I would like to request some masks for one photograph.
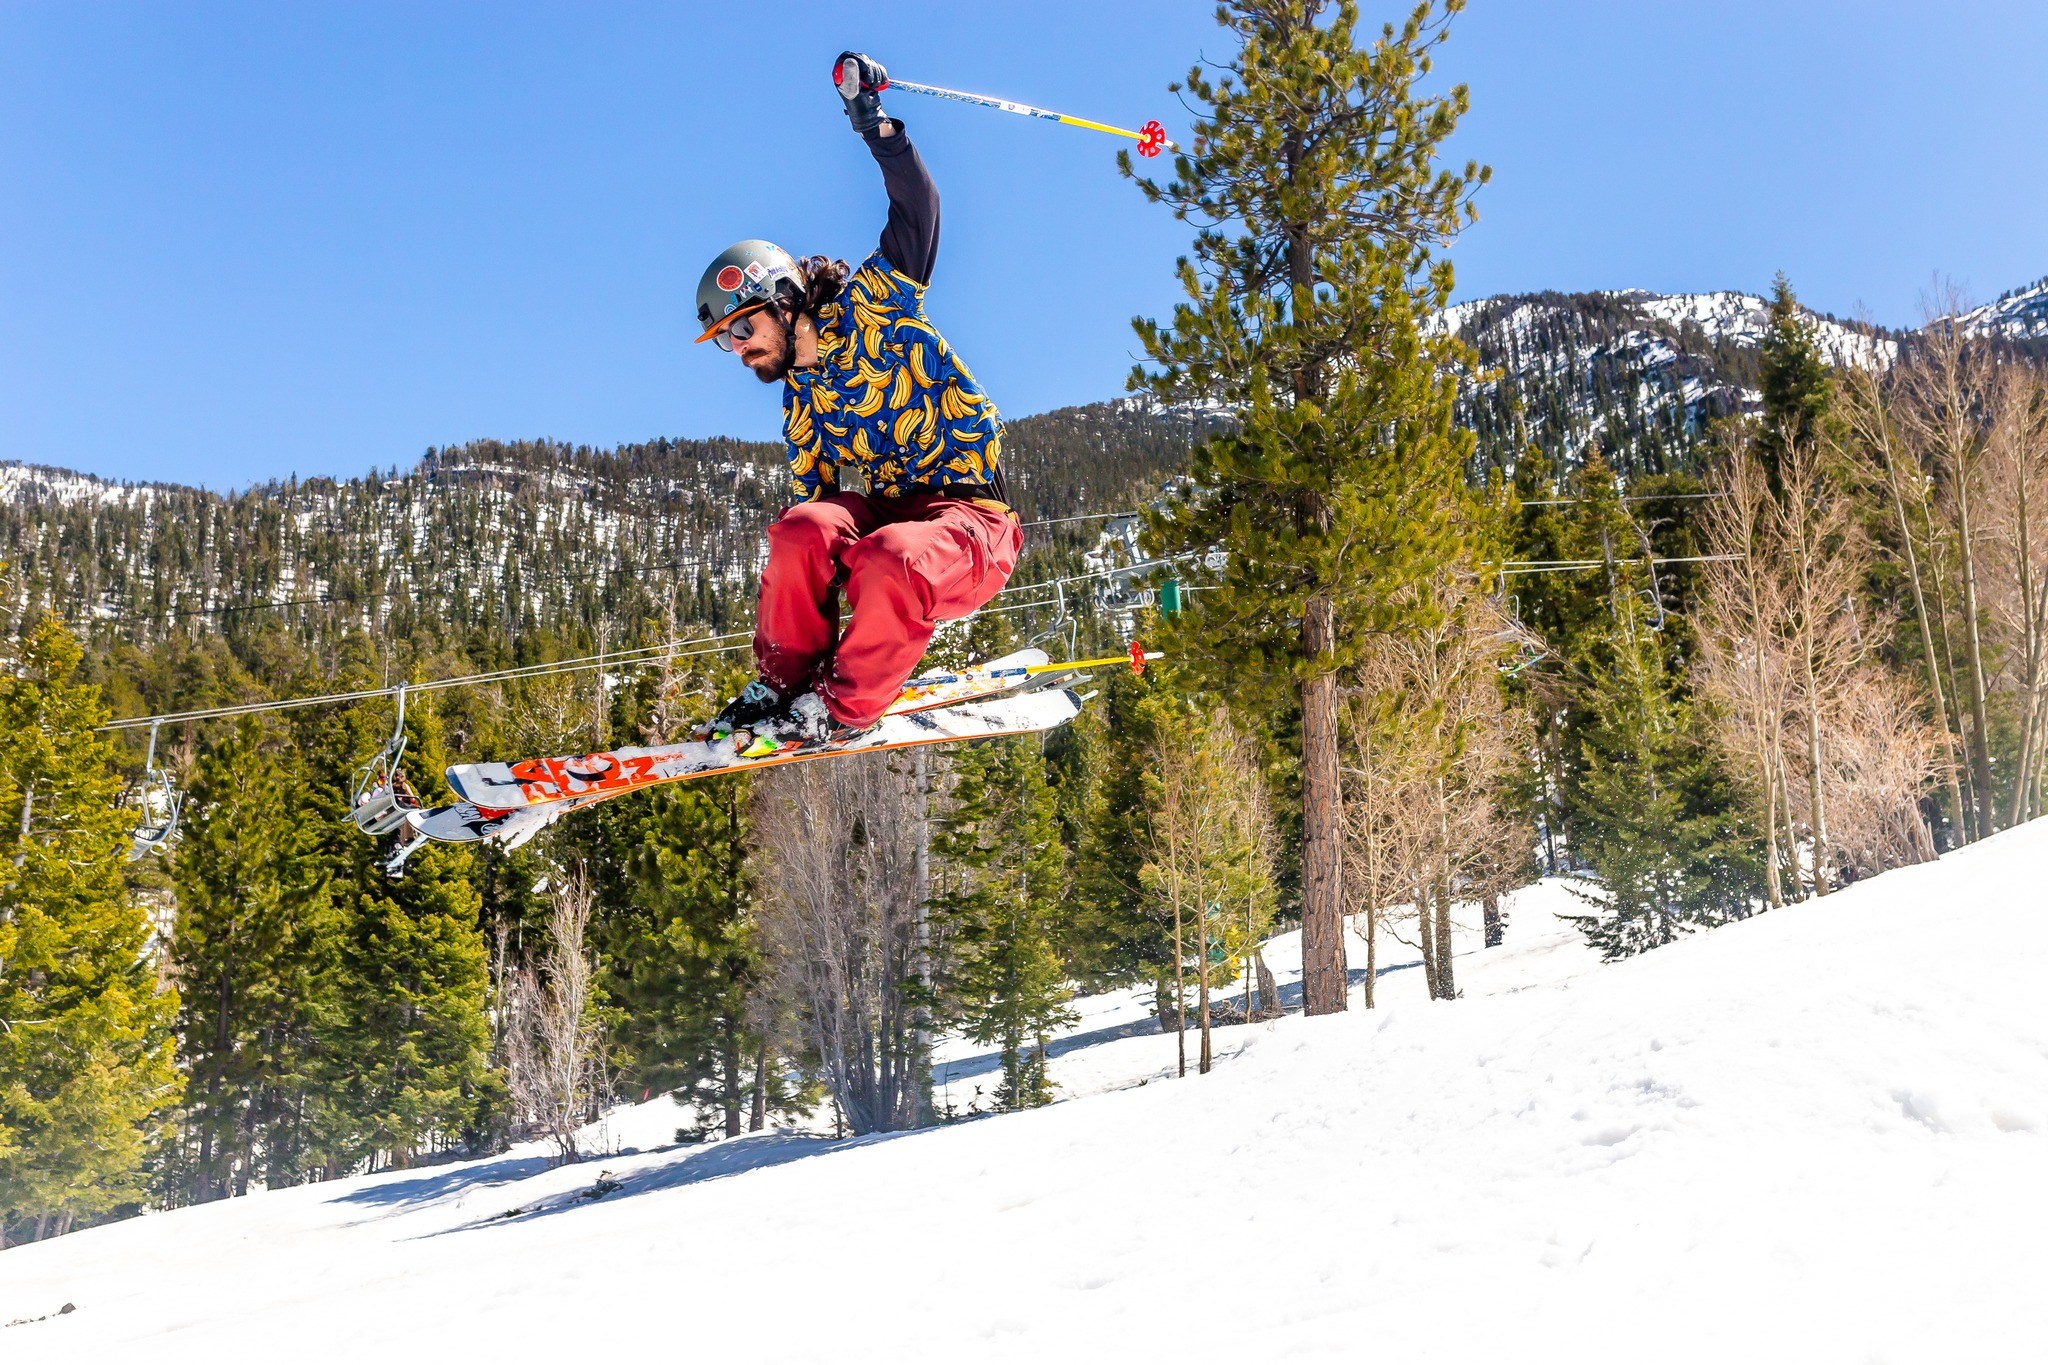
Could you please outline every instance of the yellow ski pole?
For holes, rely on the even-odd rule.
[[[971,669],[955,673],[927,675],[910,679],[904,685],[905,689],[943,685],[952,683],[1027,676],[1122,664],[1130,666],[1135,673],[1142,673],[1146,662],[1164,657],[1162,652],[1145,650],[1134,640],[1125,654],[1090,659],[1048,662],[1044,664],[994,669]]]
[[[948,99],[1025,116],[1038,118],[1133,139],[1138,143],[1137,150],[1141,157],[1156,157],[1162,149],[1181,150],[1165,136],[1165,130],[1158,120],[1151,120],[1135,131],[1002,99],[900,80],[890,80],[881,89],[896,89]]]

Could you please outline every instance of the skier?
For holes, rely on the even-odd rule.
[[[887,72],[868,55],[847,51],[833,69],[848,118],[879,164],[891,206],[878,248],[857,269],[820,255],[799,261],[765,240],[737,242],[712,261],[697,287],[700,337],[733,354],[764,383],[781,383],[787,453],[799,501],[770,525],[753,649],[758,676],[699,735],[753,731],[756,749],[848,739],[875,725],[920,661],[939,621],[966,617],[996,595],[1015,568],[1023,538],[997,468],[1003,429],[993,403],[922,310],[938,247],[939,203],[930,175],[903,128],[880,107]],[[842,476],[858,470],[867,491],[842,490]],[[843,587],[852,619],[840,634],[838,592]]]

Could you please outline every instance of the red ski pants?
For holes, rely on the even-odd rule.
[[[769,557],[763,573],[754,653],[761,677],[784,694],[814,685],[835,721],[861,727],[878,720],[917,667],[939,622],[967,616],[994,597],[1013,572],[1022,547],[1021,529],[1001,503],[920,494],[891,499],[842,493],[790,507],[768,528]],[[838,587],[843,584],[852,618],[840,636]]]

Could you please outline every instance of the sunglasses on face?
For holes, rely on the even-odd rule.
[[[735,316],[713,338],[714,344],[724,351],[733,352],[735,341],[744,342],[753,336],[755,329],[753,318],[765,305],[759,305]]]

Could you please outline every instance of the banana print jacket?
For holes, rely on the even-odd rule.
[[[803,500],[836,493],[842,468],[864,470],[870,494],[893,498],[947,484],[998,485],[997,463],[1002,435],[1000,417],[977,381],[924,314],[922,301],[936,255],[939,202],[928,173],[899,123],[891,136],[869,139],[882,170],[892,206],[880,247],[861,264],[835,302],[819,309],[819,366],[789,372],[782,408],[794,489]]]

